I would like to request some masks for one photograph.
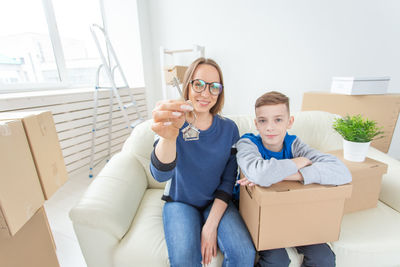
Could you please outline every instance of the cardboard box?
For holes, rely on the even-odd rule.
[[[52,115],[50,111],[32,111],[28,112],[20,112],[0,113],[0,120],[5,119],[18,119],[22,121],[24,126],[25,132],[29,142],[30,147],[34,160],[44,195],[46,200],[50,198],[68,179],[68,175],[65,164]]]
[[[22,227],[35,213],[44,203],[44,199],[41,187],[29,146],[25,133],[24,128],[21,121],[0,121],[0,234],[15,235]]]
[[[379,126],[383,126],[384,133],[382,138],[372,141],[371,145],[385,153],[387,153],[389,149],[400,111],[400,94],[370,95],[361,96],[337,94],[322,92],[307,92],[303,94],[302,111],[317,110],[325,111],[342,116],[360,114],[369,119],[376,120]]]
[[[351,95],[360,95],[379,94],[383,94],[387,93],[387,90],[390,79],[390,77],[364,77],[366,78],[358,77],[332,77],[331,92],[334,93],[344,94]]]
[[[184,75],[186,71],[189,68],[186,66],[173,66],[175,67],[165,69],[165,80],[168,85],[173,85],[173,77],[177,77],[181,84],[183,81]]]
[[[344,203],[345,199],[350,197],[352,186],[349,184],[341,186],[325,186],[316,184],[304,185],[298,182],[288,181],[283,181],[268,187],[262,187],[258,186],[250,187],[241,187],[240,192],[240,198],[239,211],[244,220],[253,240],[255,247],[258,251],[262,250],[330,242],[338,240],[343,213]]]
[[[55,267],[59,265],[54,245],[52,241],[52,234],[48,227],[47,217],[43,208],[40,208],[36,213],[21,229],[16,235],[11,237],[0,234],[0,266],[9,267],[23,267],[27,266],[32,267]]]
[[[388,166],[384,163],[367,157],[364,162],[356,162],[348,161],[343,158],[343,150],[339,150],[335,151],[327,152],[336,156],[345,164],[352,174],[352,182],[353,188],[351,198],[347,199],[346,198],[344,212],[349,213],[376,207],[379,197],[381,187],[382,177],[387,171]]]

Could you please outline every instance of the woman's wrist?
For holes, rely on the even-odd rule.
[[[161,144],[169,147],[174,146],[176,147],[176,143],[177,137],[175,138],[168,138],[160,137],[158,144],[160,144],[161,142]]]
[[[208,218],[206,221],[206,222],[203,227],[207,228],[211,230],[217,230],[219,223],[219,221],[213,220],[211,219],[213,218]]]
[[[167,164],[173,162],[176,158],[176,139],[174,140],[168,139],[161,137],[155,148],[155,154],[159,161],[165,164]]]

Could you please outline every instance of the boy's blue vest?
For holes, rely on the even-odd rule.
[[[295,135],[289,135],[287,132],[284,139],[283,146],[282,150],[278,152],[274,152],[269,150],[265,148],[262,142],[260,135],[256,135],[249,133],[245,134],[240,138],[247,138],[251,140],[257,147],[264,160],[273,158],[278,159],[289,159],[293,158],[292,151],[292,144],[296,137]],[[240,185],[236,184],[235,185],[233,191],[233,198],[234,202],[239,202]],[[238,174],[237,181],[238,179],[239,181],[240,177]]]

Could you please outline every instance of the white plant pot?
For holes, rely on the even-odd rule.
[[[344,159],[351,161],[358,162],[363,162],[365,159],[367,153],[371,142],[361,143],[348,141],[343,139],[343,143]]]

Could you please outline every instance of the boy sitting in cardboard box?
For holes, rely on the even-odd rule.
[[[267,187],[284,180],[298,181],[306,185],[314,183],[326,185],[340,185],[348,183],[352,180],[349,170],[339,159],[332,155],[324,154],[311,148],[300,140],[297,136],[288,134],[286,129],[290,129],[294,121],[294,117],[290,115],[288,97],[281,93],[273,91],[265,94],[258,98],[255,105],[256,118],[254,123],[260,135],[248,134],[243,135],[236,145],[238,151],[237,156],[237,161],[244,177],[237,182],[242,186],[249,185],[249,186],[258,185]],[[328,245],[324,243],[296,247],[297,251],[304,255],[303,266],[335,266],[335,255]],[[256,266],[289,266],[290,260],[284,248],[259,251],[260,258]]]

